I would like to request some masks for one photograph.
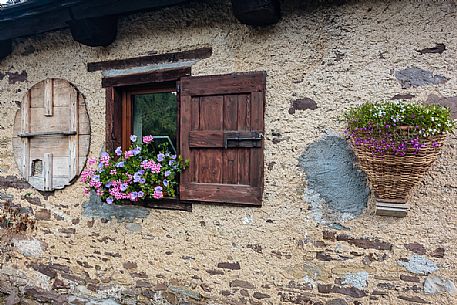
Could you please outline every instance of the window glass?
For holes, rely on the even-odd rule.
[[[154,138],[154,143],[157,145],[163,143],[168,143],[168,147],[171,152],[176,153],[177,117],[177,100],[175,92],[163,92],[161,93],[140,94],[132,96],[133,104],[133,133],[139,137],[147,135],[152,135]]]

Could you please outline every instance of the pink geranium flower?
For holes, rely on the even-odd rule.
[[[150,135],[146,136],[143,136],[143,143],[148,144],[152,142],[153,141],[153,137]]]

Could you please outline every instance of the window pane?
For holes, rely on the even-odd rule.
[[[155,138],[154,142],[157,144],[171,142],[169,148],[171,151],[176,153],[175,147],[176,147],[177,113],[177,100],[175,92],[168,92],[164,93],[154,93],[137,95],[133,96],[133,133],[139,137],[147,135],[151,135]]]

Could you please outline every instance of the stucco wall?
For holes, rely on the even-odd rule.
[[[206,4],[191,3],[185,6],[121,18],[117,40],[108,48],[90,48],[74,42],[67,30],[15,41],[13,54],[0,62],[0,195],[24,207],[31,207],[38,219],[35,231],[14,237],[10,251],[4,246],[0,268],[0,291],[15,295],[67,303],[65,293],[73,302],[114,303],[178,304],[186,300],[192,304],[307,304],[308,300],[317,304],[407,304],[411,303],[455,304],[457,264],[456,226],[457,220],[457,138],[449,137],[440,158],[412,196],[410,213],[403,219],[374,216],[371,198],[362,213],[338,218],[319,218],[319,205],[313,205],[302,161],[312,143],[324,150],[334,147],[332,139],[344,129],[339,117],[344,109],[363,101],[391,98],[398,94],[414,95],[414,100],[426,100],[431,93],[448,98],[457,95],[457,3],[453,1],[356,1],[343,5],[306,6],[297,0],[283,3],[283,18],[277,25],[262,29],[255,29],[239,24],[231,14],[230,3],[223,1],[210,1]],[[257,208],[194,204],[192,212],[142,210],[133,218],[105,218],[82,212],[87,199],[82,197],[82,184],[78,183],[49,195],[43,195],[21,182],[14,160],[11,141],[14,116],[24,93],[34,84],[48,77],[64,78],[74,84],[86,98],[92,128],[91,155],[98,155],[104,144],[105,95],[101,85],[101,73],[87,73],[88,62],[191,49],[212,46],[214,54],[191,67],[193,75],[201,75],[260,70],[267,71],[265,166],[265,187],[263,207]],[[405,73],[417,87],[403,89],[397,72],[410,67],[423,69]],[[315,100],[315,109],[290,110],[294,100],[306,98]],[[433,47],[436,42],[446,44],[444,53],[421,53],[416,50]],[[360,191],[360,180],[350,181],[340,192]],[[343,148],[333,161],[349,162],[351,154]],[[307,164],[308,175],[327,169]],[[446,79],[418,76],[417,72],[443,75]],[[340,179],[340,172],[334,172],[325,179]],[[363,207],[365,196],[355,197]]]

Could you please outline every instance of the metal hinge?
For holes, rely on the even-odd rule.
[[[176,86],[176,92],[179,93],[180,93],[181,89],[180,83],[177,83]]]

